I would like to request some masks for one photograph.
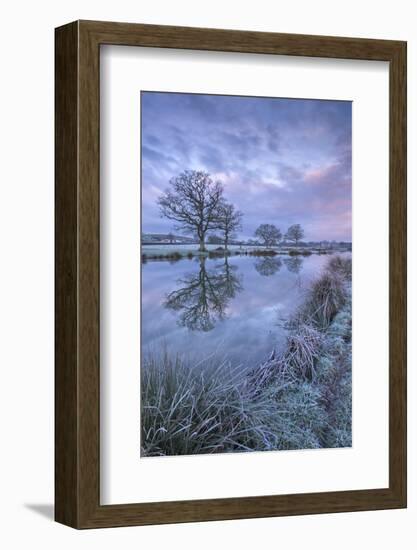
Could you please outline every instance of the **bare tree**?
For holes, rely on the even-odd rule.
[[[296,243],[294,244],[297,246],[299,241],[304,238],[304,231],[301,226],[300,224],[293,224],[295,225],[291,225],[288,229],[285,238]]]
[[[280,230],[274,225],[270,224],[262,224],[255,230],[255,237],[259,238],[263,242],[266,247],[270,247],[275,245],[282,240],[282,234]]]
[[[185,233],[196,234],[199,241],[199,251],[205,251],[205,238],[207,231],[216,228],[218,217],[218,209],[222,196],[223,188],[220,182],[212,180],[208,174],[203,171],[185,171],[170,181],[171,188],[166,190],[158,199],[161,215],[178,223],[177,229]]]
[[[235,209],[234,205],[230,204],[225,201],[222,201],[219,206],[218,213],[218,229],[223,233],[225,250],[228,251],[228,245],[230,238],[234,237],[237,230],[241,228],[241,222],[243,215],[241,211]]]

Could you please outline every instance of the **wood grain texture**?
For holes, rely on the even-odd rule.
[[[115,23],[79,21],[56,29],[56,520],[76,528],[88,528],[244,518],[399,508],[406,507],[406,46],[405,42],[359,39]],[[100,505],[100,432],[99,391],[100,387],[99,326],[100,312],[99,249],[100,162],[99,155],[99,53],[101,44],[109,44],[315,57],[389,61],[390,65],[390,348],[389,384],[390,400],[389,487],[384,489],[322,493],[121,505]]]
[[[407,480],[406,473],[407,451],[407,433],[406,424],[407,402],[406,372],[407,358],[407,196],[406,180],[407,176],[407,99],[406,76],[407,66],[406,43],[402,47],[396,48],[390,63],[390,150],[389,225],[389,370],[390,381],[389,422],[390,446],[389,460],[390,476],[390,486],[397,496],[406,503]]]
[[[77,370],[78,343],[77,334],[77,250],[78,230],[77,226],[78,142],[77,114],[78,108],[78,46],[78,25],[74,23],[67,26],[64,31],[56,31],[55,74],[55,268],[55,516],[56,520],[69,525],[77,525],[78,487],[78,473],[77,448],[79,444],[77,424],[78,411]]]

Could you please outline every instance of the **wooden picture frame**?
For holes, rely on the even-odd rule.
[[[402,508],[406,507],[406,42],[253,32],[88,21],[77,21],[56,29],[56,290],[55,450],[56,482],[55,521],[77,528],[92,528],[309,514]],[[378,489],[185,501],[114,505],[100,505],[99,488],[100,403],[99,304],[99,200],[99,64],[100,46],[105,44],[298,56],[383,61],[389,62],[390,99],[389,140],[389,278],[389,487]]]

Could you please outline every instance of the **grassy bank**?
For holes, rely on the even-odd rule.
[[[197,249],[188,247],[175,248],[175,246],[143,246],[141,258],[144,263],[149,260],[160,260],[177,261],[185,258],[192,259],[196,257],[205,257],[212,258],[228,256],[273,256],[278,255],[301,256],[309,256],[313,254],[332,254],[336,252],[330,249],[302,248],[269,248],[244,246],[240,247],[236,246],[232,246],[226,251],[223,247],[219,246],[209,248],[205,252],[201,252]]]
[[[321,276],[310,286],[304,302],[290,322],[286,346],[278,356],[273,352],[263,364],[243,373],[240,367],[232,368],[227,364],[194,366],[166,354],[160,358],[148,357],[144,362],[142,370],[142,427],[142,456],[180,455],[187,454],[351,446],[351,261],[337,256],[332,256]]]

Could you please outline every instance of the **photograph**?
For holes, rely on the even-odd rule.
[[[351,286],[352,261],[351,202],[352,178],[352,103],[348,101],[254,97],[142,91],[141,102],[141,457],[350,447],[352,443]]]

